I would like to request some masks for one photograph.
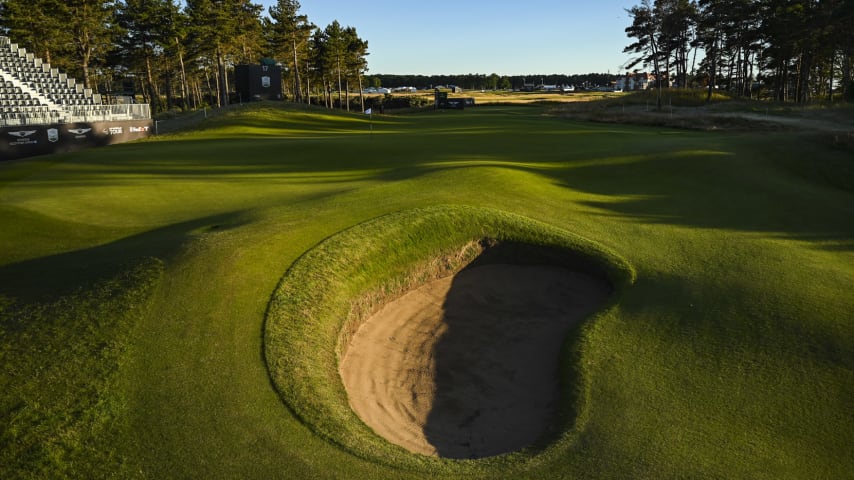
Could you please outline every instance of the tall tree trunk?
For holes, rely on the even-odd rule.
[[[696,66],[696,59],[699,48],[695,48],[694,47],[693,52],[691,67],[690,72],[693,74],[695,72]]]
[[[294,93],[294,99],[297,103],[301,102],[302,96],[300,86],[301,88],[299,70],[298,51],[296,39],[294,38],[292,42],[293,50],[294,79],[295,90]]]
[[[756,56],[756,52],[752,52],[751,59],[745,67],[747,68],[746,74],[749,82],[748,93],[749,98],[753,98],[753,87],[754,65],[755,61],[754,60]]]
[[[357,77],[358,75],[359,91],[360,103],[361,107],[361,111],[364,112],[365,110],[364,97],[363,93],[362,76],[360,72],[358,72]]]
[[[151,104],[153,112],[158,112],[160,109],[160,100],[156,90],[151,64],[151,59],[149,55],[146,55],[145,58],[146,72],[146,76],[148,84],[146,89],[149,93],[149,103]]]
[[[708,85],[707,97],[706,98],[706,103],[710,103],[716,82],[718,49],[718,41],[717,34],[716,32],[712,43],[711,60],[709,64]]]
[[[204,104],[202,89],[201,79],[197,78],[193,83],[193,87],[195,98],[195,103],[194,107],[196,108]]]
[[[333,108],[332,102],[331,87],[331,81],[324,76],[322,86],[323,84],[324,106],[330,109]]]
[[[805,103],[809,102],[810,98],[809,84],[811,76],[812,64],[812,55],[809,53],[804,53],[801,58],[801,63],[799,67],[798,84],[797,101],[800,103]]]
[[[661,88],[661,77],[660,64],[658,52],[657,48],[655,46],[655,39],[651,40],[653,47],[653,61],[655,72],[656,77],[657,95],[657,110],[660,111],[662,107]]]
[[[801,81],[802,79],[803,55],[803,51],[798,58],[797,66],[795,72],[796,76],[795,95],[795,102],[798,103],[801,101],[802,87]]]
[[[735,57],[730,57],[728,62],[726,66],[727,70],[727,74],[726,85],[729,92],[733,91],[732,84],[733,86],[734,65],[738,59]]]
[[[682,54],[682,58],[683,64],[682,68],[683,74],[683,80],[682,84],[683,88],[688,88],[688,79],[689,75],[688,64],[688,58],[691,52],[691,48],[688,43],[686,37],[686,41]]]
[[[209,102],[211,100],[211,96],[215,98],[215,104],[210,105],[213,107],[214,106],[220,107],[220,91],[219,87],[220,83],[217,72],[210,72],[206,66],[205,68],[205,73],[208,89],[208,97],[206,100]],[[213,74],[214,80],[212,84],[211,77]]]
[[[668,52],[665,57],[665,72],[667,76],[667,86],[669,89],[670,83],[670,55]]]
[[[340,58],[340,54],[336,59],[336,65],[338,85],[338,96],[339,108],[341,108],[342,97],[342,82],[341,75]]]
[[[223,62],[223,83],[224,87],[223,91],[224,99],[224,105],[230,105],[229,90],[230,92],[229,85],[228,72],[227,68]]]
[[[181,75],[181,91],[182,99],[184,102],[183,109],[186,109],[190,107],[189,89],[188,81],[187,80],[185,66],[180,42],[177,36],[174,38],[178,55]]]
[[[165,70],[165,87],[166,101],[165,110],[168,111],[174,106],[174,100],[172,78],[172,70],[171,65]]]
[[[151,102],[150,92],[148,87],[145,82],[141,74],[136,76],[137,78],[136,85],[134,85],[134,93],[137,89],[142,92],[143,103],[150,104]]]
[[[90,83],[89,74],[89,62],[91,55],[91,50],[85,47],[81,65],[83,74],[84,86],[85,88],[89,88]]]
[[[851,90],[854,88],[854,82],[852,82],[852,56],[854,56],[854,49],[850,44],[844,54],[843,64],[842,69],[843,69],[842,76],[842,84],[843,98],[850,100],[854,99],[854,91]]]
[[[218,73],[218,106],[228,106],[228,88],[226,76],[226,67],[223,53],[220,47],[217,47],[216,53]]]
[[[782,72],[782,89],[783,87],[782,96],[782,101],[787,102],[790,100],[791,91],[790,80],[790,73],[788,65],[784,65]]]
[[[350,91],[349,82],[349,78],[348,78],[346,79],[345,80],[345,93],[346,109],[349,113],[350,109],[350,102],[349,95]]]
[[[831,54],[829,58],[829,67],[828,90],[828,101],[832,103],[834,99],[833,96],[833,83],[835,68],[834,70],[835,64],[835,60],[836,54],[835,49]]]

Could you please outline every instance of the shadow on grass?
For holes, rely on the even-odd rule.
[[[167,259],[178,251],[193,236],[211,232],[222,231],[240,226],[242,222],[240,212],[207,217],[171,225],[142,233],[94,247],[48,256],[11,264],[0,267],[0,294],[26,302],[34,302],[48,300],[72,293],[82,286],[89,285],[99,280],[111,278],[119,272],[146,257]]]
[[[297,138],[219,139],[167,140],[126,146],[106,154],[79,156],[59,167],[107,183],[137,176],[205,178],[241,181],[299,181],[323,183],[333,181],[370,180],[393,182],[416,178],[447,169],[505,168],[535,173],[564,188],[609,197],[584,202],[607,215],[635,222],[761,233],[815,242],[827,250],[851,251],[854,244],[854,200],[854,168],[846,151],[804,141],[797,135],[727,135],[582,124],[542,117],[542,110],[523,107],[504,109],[495,107],[454,115],[439,114],[388,120],[406,131],[399,135],[344,135],[340,137]],[[274,114],[268,119],[246,119],[248,124],[263,128],[287,127],[288,112]],[[324,118],[297,119],[312,128],[338,128],[338,121]],[[366,122],[360,117],[332,114],[344,123]],[[469,162],[465,159],[490,159],[482,162]]]
[[[572,189],[608,196],[614,199],[586,201],[582,203],[620,218],[642,223],[679,225],[697,228],[766,233],[773,237],[787,237],[810,242],[826,243],[821,247],[833,250],[854,250],[854,222],[844,220],[854,218],[854,195],[849,192],[793,175],[775,161],[746,158],[742,155],[701,154],[692,156],[676,155],[650,156],[638,162],[615,165],[590,165],[550,174],[559,184]]]

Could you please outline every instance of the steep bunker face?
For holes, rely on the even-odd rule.
[[[384,438],[415,453],[455,459],[481,458],[519,450],[555,432],[560,402],[559,373],[561,348],[574,327],[605,305],[613,287],[604,278],[560,266],[539,264],[475,263],[454,275],[429,282],[384,305],[364,322],[352,336],[339,367],[350,405],[363,422]]]
[[[588,414],[588,384],[582,381],[584,349],[577,348],[591,341],[580,324],[613,315],[622,293],[633,284],[637,273],[623,257],[597,242],[547,224],[499,210],[457,205],[439,205],[387,214],[338,232],[304,253],[287,270],[270,298],[264,328],[264,355],[273,385],[292,413],[319,436],[366,460],[407,470],[470,474],[473,463],[448,460],[480,458],[515,452],[505,460],[478,462],[477,471],[496,478],[506,476],[510,466],[520,465],[546,452],[564,452],[573,446]]]

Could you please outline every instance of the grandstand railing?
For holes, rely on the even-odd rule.
[[[43,125],[56,124],[104,122],[114,121],[147,120],[151,118],[149,104],[125,104],[123,105],[91,105],[67,106],[61,111],[45,111],[41,109],[28,109],[23,107],[14,112],[0,113],[0,127],[5,126]]]

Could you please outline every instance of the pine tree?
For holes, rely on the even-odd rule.
[[[325,42],[324,49],[324,60],[328,65],[327,69],[333,72],[337,81],[337,85],[338,103],[339,107],[343,107],[342,99],[343,87],[342,78],[345,66],[347,45],[343,30],[340,24],[336,19],[324,29],[324,38]]]
[[[324,103],[328,108],[332,107],[330,94],[331,90],[331,82],[330,80],[332,71],[329,58],[327,39],[324,30],[317,28],[312,34],[309,44],[309,55],[310,63],[309,67],[310,77],[313,77],[319,83]]]
[[[660,71],[661,51],[659,44],[660,36],[659,24],[649,0],[642,0],[641,5],[632,7],[626,11],[633,19],[633,24],[625,29],[627,36],[636,40],[624,49],[624,53],[632,53],[638,55],[628,63],[626,68],[630,69],[639,64],[647,65],[652,63],[654,70],[658,92],[657,101],[657,109],[661,110],[661,82],[662,72]]]
[[[311,33],[317,27],[309,22],[307,16],[298,14],[300,3],[296,0],[278,0],[278,4],[269,8],[270,19],[266,23],[266,30],[269,36],[270,48],[274,54],[281,54],[283,58],[286,58],[289,69],[293,76],[293,85],[294,99],[297,103],[302,101],[302,93],[300,75],[308,60],[308,45]]]
[[[263,11],[263,6],[252,3],[248,0],[232,0],[226,4],[231,11],[230,19],[233,24],[233,44],[232,51],[237,63],[252,63],[259,61],[264,42],[262,22],[260,17]]]
[[[233,38],[234,25],[226,13],[227,9],[224,0],[186,0],[186,11],[189,21],[189,32],[188,40],[195,56],[203,60],[214,61],[216,66],[215,73],[216,101],[217,106],[223,106],[228,104],[228,91],[225,60],[227,45],[227,39]]]
[[[115,11],[115,3],[111,0],[77,0],[73,2],[67,2],[68,17],[64,19],[65,27],[70,34],[75,55],[82,74],[84,85],[88,88],[92,87],[90,67],[94,62],[103,61],[106,56],[113,46],[113,35],[115,30],[111,28]]]
[[[662,57],[665,63],[665,70],[668,79],[670,79],[671,64],[675,70],[676,85],[683,87],[687,86],[689,50],[694,39],[695,25],[697,15],[696,10],[696,5],[688,0],[656,0],[654,8],[655,15],[659,24],[659,42],[662,52]]]
[[[355,28],[347,26],[343,31],[344,42],[346,46],[345,61],[347,84],[346,91],[348,92],[347,105],[348,111],[350,106],[349,97],[349,79],[354,77],[357,79],[359,91],[361,110],[364,111],[364,97],[362,93],[362,76],[367,70],[368,42],[360,38],[357,33]]]
[[[189,108],[191,101],[190,87],[185,64],[186,43],[188,35],[189,25],[189,20],[175,0],[169,0],[169,8],[168,17],[163,19],[165,32],[169,39],[167,46],[164,46],[166,55],[173,58],[177,57],[179,64],[178,72],[180,76],[181,108]]]
[[[16,43],[50,63],[54,60],[55,55],[61,51],[61,47],[70,41],[67,28],[63,28],[63,19],[67,18],[68,13],[66,4],[58,0],[6,0],[0,3],[0,29]],[[62,56],[58,54],[57,59]]]
[[[215,61],[216,71],[217,104],[223,106],[229,104],[229,90],[227,70],[228,59],[232,57],[239,61],[250,61],[260,54],[261,46],[261,31],[260,14],[263,8],[246,0],[186,0],[186,12],[189,19],[189,31],[188,40],[196,54],[200,57]]]
[[[158,81],[154,72],[155,67],[164,57],[165,48],[171,46],[172,36],[171,22],[166,21],[172,17],[174,6],[170,0],[124,0],[118,5],[117,20],[117,25],[122,34],[118,43],[118,47],[125,65],[132,69],[144,68],[147,96],[152,107],[156,111],[161,110],[161,94]]]

